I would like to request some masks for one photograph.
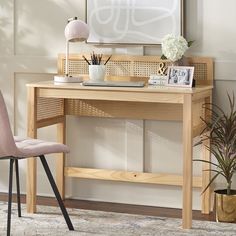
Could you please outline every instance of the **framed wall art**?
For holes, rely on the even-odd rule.
[[[175,66],[170,66],[169,68],[168,66],[167,80],[166,84],[167,86],[186,87],[192,87],[193,82],[194,68],[195,67]]]
[[[87,0],[86,5],[86,17],[90,30],[90,35],[87,41],[88,43],[99,44],[125,44],[148,45],[153,45],[160,44],[163,37],[167,34],[172,33],[176,35],[183,35],[183,10],[184,0],[108,0]]]

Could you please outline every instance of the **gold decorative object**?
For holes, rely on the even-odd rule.
[[[158,72],[159,75],[166,75],[166,72],[167,68],[165,63],[164,62],[160,62],[162,63],[159,63],[159,67]]]
[[[216,218],[217,222],[235,222],[236,224],[236,192],[235,190],[233,195],[229,195],[223,194],[219,191],[223,191],[224,190],[219,190],[217,191],[215,191],[216,197],[215,195],[216,214]]]

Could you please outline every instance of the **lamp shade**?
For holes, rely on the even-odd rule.
[[[84,41],[88,38],[89,34],[89,30],[88,26],[85,22],[76,19],[71,21],[66,25],[65,30],[65,37],[67,41],[72,42],[80,42]]]

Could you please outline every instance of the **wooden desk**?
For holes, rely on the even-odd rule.
[[[28,84],[28,135],[33,138],[37,138],[37,129],[50,125],[57,124],[57,134],[59,142],[65,143],[65,115],[106,117],[123,117],[139,119],[174,120],[183,121],[183,176],[179,175],[162,174],[118,171],[115,170],[93,169],[73,167],[65,167],[63,154],[58,158],[56,167],[57,177],[57,185],[63,197],[64,195],[64,177],[73,177],[93,179],[121,181],[140,183],[148,183],[164,185],[182,186],[183,190],[183,209],[182,213],[183,223],[183,228],[191,228],[192,222],[192,187],[198,187],[202,188],[207,185],[209,178],[209,173],[203,171],[203,176],[195,177],[192,176],[192,165],[193,137],[198,136],[203,126],[200,119],[200,115],[205,117],[209,115],[201,105],[211,100],[213,85],[198,86],[195,88],[175,88],[167,87],[121,88],[97,87],[87,87],[77,84],[68,84],[56,85],[51,81],[31,84]],[[36,159],[28,159],[27,186],[27,206],[28,212],[36,212]],[[209,213],[210,205],[210,194],[209,190],[203,196],[203,212]],[[203,146],[203,158],[209,160],[209,154]],[[204,168],[209,167],[208,164],[203,164]]]

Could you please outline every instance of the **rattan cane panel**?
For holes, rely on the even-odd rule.
[[[106,66],[106,73],[107,75],[116,76],[128,76],[132,75],[132,71],[133,71],[131,62],[129,61],[110,61]]]
[[[145,56],[113,55],[111,59],[106,66],[106,74],[110,76],[120,76],[126,77],[124,76],[144,77],[148,78],[152,74],[157,74],[160,69],[160,63],[165,63],[165,69],[172,64],[168,61],[162,61],[159,57]],[[212,59],[210,58],[193,57],[189,57],[186,62],[188,64],[195,67],[194,77],[198,84],[206,85],[207,84],[212,84],[213,76],[212,72],[213,70],[212,63]],[[79,56],[75,56],[69,60],[69,73],[72,75],[84,74],[88,75],[88,65],[81,56],[77,55]],[[59,69],[60,73],[65,73],[65,57],[63,56],[59,58]],[[188,59],[190,63],[188,63]],[[165,72],[168,70],[164,70]]]
[[[181,104],[170,104],[168,105],[159,103],[157,104],[153,103],[137,102],[131,102],[109,101],[88,100],[70,99],[65,99],[65,114],[67,115],[96,117],[117,118],[143,119],[150,120],[173,120],[178,121],[182,120],[182,115],[183,113]]]
[[[63,99],[53,98],[44,98],[40,97],[36,100],[38,101],[37,106],[37,121],[50,118],[62,115],[64,114],[64,101]]]
[[[194,63],[193,65],[195,69],[194,72],[194,78],[197,80],[206,80],[207,78],[207,65],[203,63]]]
[[[193,126],[197,126],[202,124],[203,126],[203,120],[202,122],[201,117],[205,117],[204,109],[202,109],[203,106],[205,102],[205,100],[201,100],[199,101],[195,103],[194,102],[193,109]],[[196,114],[198,115],[195,115]]]
[[[106,73],[107,75],[120,76],[130,76],[132,69],[131,62],[127,61],[123,61],[119,62],[115,61],[108,62],[110,63],[106,65]],[[88,74],[88,64],[83,60],[70,60],[69,63],[69,73],[73,75],[80,74]],[[65,73],[65,62],[63,68],[63,73]]]
[[[106,67],[106,73],[107,75],[118,76],[128,76],[147,77],[151,75],[152,74],[157,74],[159,69],[159,62],[150,62],[136,61],[132,63],[129,61],[111,61]],[[72,74],[88,74],[88,64],[83,61],[79,60],[73,60],[69,62],[69,73]],[[195,67],[195,69],[194,76],[196,80],[206,80],[207,78],[207,64],[203,63],[196,63],[191,65]],[[63,72],[65,71],[65,67],[64,65]],[[171,64],[169,63],[168,62],[167,66]]]
[[[88,74],[88,64],[83,60],[70,60],[69,63],[69,73],[73,75],[80,74]],[[63,71],[63,75],[65,72],[65,64],[64,62]]]
[[[146,61],[148,62],[142,61],[135,61],[134,64],[134,74],[132,75],[139,77],[147,77],[151,75],[152,74],[158,74],[159,64],[159,62],[150,62]]]
[[[66,109],[65,113],[68,115],[86,116],[99,117],[110,117],[112,116],[99,109],[93,106],[93,104],[90,104],[89,101],[84,101],[76,99],[67,99],[66,102],[66,106],[65,104]]]

